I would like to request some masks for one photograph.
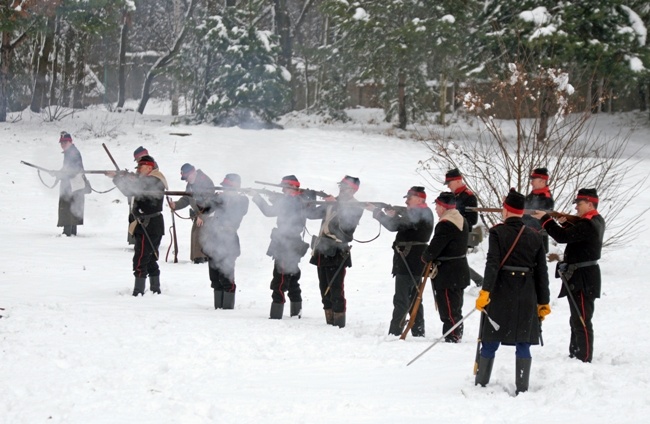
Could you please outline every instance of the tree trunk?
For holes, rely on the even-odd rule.
[[[399,122],[398,126],[400,129],[405,130],[407,125],[407,119],[406,96],[405,90],[406,86],[406,77],[404,71],[400,70],[398,76],[398,118]]]
[[[183,26],[171,50],[164,56],[158,59],[154,65],[150,69],[147,74],[143,84],[141,98],[137,110],[141,114],[143,113],[147,103],[151,96],[150,92],[152,83],[156,75],[169,65],[180,49],[188,30],[187,21],[191,16],[196,5],[197,0],[191,0],[184,18]]]
[[[592,86],[593,79],[589,79],[587,83],[585,99],[585,112],[590,113],[592,112],[593,105],[593,101]]]
[[[51,53],[53,49],[55,24],[56,22],[56,16],[51,16],[47,18],[46,30],[42,47],[38,61],[38,67],[36,75],[30,108],[33,112],[40,113],[45,96],[47,84],[47,72]]]
[[[548,125],[550,114],[550,109],[551,103],[549,97],[548,88],[544,87],[541,94],[540,99],[540,110],[539,123],[537,135],[537,143],[544,143],[547,137]]]
[[[74,78],[74,82],[72,96],[72,107],[76,109],[82,109],[84,106],[83,98],[84,94],[84,83],[86,59],[85,56],[85,49],[87,38],[87,34],[83,33],[79,33],[77,39],[77,43],[75,51]]]
[[[597,92],[597,98],[596,111],[600,114],[603,110],[604,87],[604,78],[602,77],[598,79]]]
[[[57,104],[57,99],[56,92],[58,80],[58,59],[59,53],[61,46],[59,39],[59,35],[61,23],[61,18],[57,15],[55,31],[54,44],[52,64],[52,74],[50,83],[49,98],[49,106],[52,106],[53,104]]]
[[[446,123],[446,105],[447,101],[446,97],[447,91],[447,78],[445,74],[441,72],[440,76],[439,91],[439,124],[444,126]]]
[[[74,64],[72,60],[72,48],[74,41],[74,37],[73,30],[68,27],[65,34],[63,58],[63,74],[61,78],[62,85],[61,90],[61,104],[70,107],[72,107],[71,89],[74,69]]]
[[[125,103],[126,81],[126,55],[128,36],[128,13],[124,13],[120,34],[120,43],[118,71],[118,93],[117,108],[122,108]]]
[[[174,79],[171,83],[171,115],[174,116],[178,116],[179,112],[179,86],[178,82]]]
[[[0,51],[0,122],[6,122],[9,91],[9,82],[11,78],[10,72],[13,53],[13,49],[11,45],[11,32],[1,32],[2,40]]]
[[[278,62],[280,65],[286,68],[289,74],[293,76],[292,58],[293,54],[292,49],[292,38],[290,17],[287,8],[287,0],[273,0],[274,8],[274,14],[275,32],[279,38],[281,53]],[[291,91],[290,99],[291,103],[290,108],[294,111],[295,105],[294,93],[295,89],[295,78],[292,78],[290,83]]]

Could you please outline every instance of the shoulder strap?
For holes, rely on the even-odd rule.
[[[507,253],[502,260],[499,266],[499,269],[501,269],[508,258],[514,249],[523,232],[525,229],[525,225],[522,225],[522,227]]]

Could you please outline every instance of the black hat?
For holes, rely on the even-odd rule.
[[[60,133],[60,136],[59,143],[64,142],[71,142],[73,141],[71,136],[68,132],[64,131]]]
[[[575,199],[574,199],[573,203],[576,203],[581,200],[587,201],[597,205],[599,201],[597,191],[594,187],[593,189],[586,188],[579,189]]]
[[[347,175],[343,177],[343,179],[338,183],[340,187],[343,183],[347,185],[356,191],[358,190],[360,185],[360,181],[359,178]]]
[[[287,175],[282,178],[280,185],[283,187],[296,189],[300,187],[300,183],[296,176],[294,175]]]
[[[188,163],[186,163],[182,165],[181,170],[181,180],[187,180],[188,175],[193,171],[195,171],[195,167],[192,165]]]
[[[241,186],[241,176],[235,173],[228,173],[224,178],[221,184],[224,188],[230,188],[228,187],[236,188],[240,188]]]
[[[511,188],[503,203],[503,207],[507,210],[515,214],[523,214],[525,207],[525,196],[517,191],[513,188]]]
[[[445,183],[443,184],[448,185],[449,181],[461,180],[462,176],[460,172],[457,168],[456,168],[449,170],[445,175]]]
[[[538,178],[545,180],[549,180],[549,175],[548,170],[549,169],[541,167],[543,168],[535,168],[529,177],[529,179],[533,179]]]
[[[455,209],[456,207],[456,201],[455,196],[453,193],[449,192],[441,192],[437,198],[436,197],[435,203],[445,208],[446,209]]]
[[[151,168],[155,168],[155,161],[152,157],[148,155],[144,155],[139,158],[137,167],[136,168],[142,165],[148,165],[153,167]]]
[[[408,190],[407,194],[403,197],[406,198],[410,196],[414,196],[426,199],[426,197],[425,188],[420,186],[413,186]]]
[[[148,150],[142,146],[140,146],[133,152],[134,160],[137,161],[143,156],[148,155],[149,155]]]

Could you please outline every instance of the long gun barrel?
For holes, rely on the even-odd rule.
[[[51,170],[41,167],[37,165],[32,164],[21,160],[20,163],[33,168],[46,172],[53,172],[55,171]]]
[[[109,157],[114,166],[117,171],[120,171],[120,169],[116,162],[105,143],[102,143],[102,146]]]
[[[580,217],[575,215],[549,210],[540,210],[543,212],[554,218],[565,218],[569,222],[573,223],[580,219]],[[502,208],[478,207],[465,207],[465,210],[469,212],[502,212]],[[525,209],[524,212],[525,215],[530,215],[536,211],[533,209]]]
[[[355,207],[364,208],[369,204],[373,205],[378,208],[388,210],[392,210],[400,214],[404,214],[407,210],[407,206],[394,206],[384,202],[364,201],[340,201],[342,202],[334,201],[310,201],[308,205],[330,205],[343,204],[347,206]]]
[[[298,188],[297,190],[302,193],[309,191],[313,192],[316,196],[323,198],[330,197],[330,194],[323,192],[325,191],[312,190],[305,188]],[[273,183],[258,181],[253,181],[257,184],[266,185],[276,187],[284,188],[287,187],[280,184]]]

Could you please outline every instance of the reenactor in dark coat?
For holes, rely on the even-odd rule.
[[[373,211],[373,218],[377,219],[386,229],[397,233],[392,247],[394,251],[392,269],[392,274],[395,278],[395,289],[393,299],[393,313],[389,328],[389,334],[398,336],[402,333],[406,317],[417,295],[419,281],[415,280],[421,276],[425,264],[420,258],[426,247],[433,231],[433,213],[426,203],[426,193],[424,187],[414,186],[408,190],[406,197],[406,209],[398,212],[394,209],[385,209],[384,212],[379,208],[369,204],[366,209]],[[415,317],[410,317],[415,323],[411,330],[413,337],[425,337],[425,326],[423,309],[421,305]]]
[[[214,303],[215,309],[233,309],[235,304],[235,294],[236,290],[235,277],[235,263],[241,252],[239,238],[237,232],[243,218],[248,212],[249,202],[248,198],[237,190],[241,187],[241,176],[232,173],[226,175],[222,182],[223,192],[213,196],[208,213],[204,213],[204,225],[200,235],[200,240],[204,252],[209,259],[209,275],[214,294]]]
[[[516,345],[516,393],[528,391],[530,371],[532,360],[529,346],[538,344],[540,335],[540,321],[550,313],[549,298],[549,286],[545,254],[542,239],[538,232],[526,227],[522,221],[525,199],[523,195],[511,189],[504,202],[502,213],[504,222],[491,228],[489,232],[489,249],[487,255],[483,286],[476,301],[476,308],[487,313],[501,327],[497,329],[489,323],[481,324],[481,347],[475,383],[485,386],[489,381],[496,351],[500,344]]]
[[[135,237],[133,264],[133,271],[135,278],[133,296],[144,295],[146,279],[149,276],[151,293],[161,294],[160,279],[160,270],[157,262],[159,257],[159,247],[164,231],[164,220],[162,214],[164,191],[168,187],[165,177],[158,169],[154,169],[155,165],[154,159],[150,156],[145,155],[138,160],[137,174],[126,174],[107,171],[106,175],[112,178],[114,183],[125,196],[133,196],[132,212],[134,219],[130,226],[130,231]]]
[[[282,319],[284,307],[286,300],[283,292],[287,292],[291,303],[290,316],[301,316],[302,304],[301,290],[299,282],[301,275],[299,263],[309,248],[309,244],[303,241],[303,234],[306,221],[305,208],[306,204],[301,195],[299,181],[294,175],[284,176],[281,182],[283,195],[271,199],[270,204],[265,201],[259,193],[255,193],[252,200],[260,209],[263,214],[268,217],[277,217],[276,225],[271,234],[271,241],[266,254],[274,259],[273,277],[270,286],[272,293],[272,303],[270,313],[270,319]]]
[[[530,180],[532,191],[526,196],[525,203],[525,209],[530,210],[544,210],[549,211],[554,209],[554,200],[548,185],[549,175],[547,168],[535,168],[530,176]],[[537,219],[530,215],[524,215],[523,220],[525,225],[538,231],[542,234],[546,253],[548,253],[548,235]]]
[[[142,146],[140,146],[134,150],[133,155],[134,161],[137,162],[141,157],[145,156],[149,156],[148,150]],[[132,197],[127,197],[129,209],[128,220],[130,226],[134,219],[131,213],[132,205]],[[135,245],[135,237],[131,233],[127,233],[127,241],[129,245]],[[154,169],[158,169],[158,164],[154,164]]]
[[[63,227],[63,234],[67,236],[77,235],[77,226],[83,224],[85,201],[85,194],[90,193],[90,186],[83,173],[84,169],[82,158],[80,152],[73,143],[71,135],[62,131],[59,142],[63,151],[64,158],[62,168],[58,171],[53,171],[49,173],[56,177],[60,182],[58,213],[58,227]]]
[[[459,170],[456,168],[447,172],[445,176],[445,185],[447,185],[452,193],[454,193],[456,204],[456,208],[461,215],[467,220],[469,227],[469,231],[472,232],[472,227],[478,223],[478,213],[467,211],[465,207],[477,207],[478,203],[477,199],[474,193],[468,189]],[[471,280],[475,282],[476,286],[481,287],[484,278],[477,272],[471,268],[469,268]],[[475,247],[468,244],[469,248]]]
[[[358,178],[346,175],[339,183],[339,193],[337,197],[330,196],[324,199],[333,205],[324,205],[310,208],[309,219],[322,219],[319,235],[314,242],[312,256],[310,263],[317,266],[318,277],[326,323],[343,328],[346,320],[346,302],[344,288],[345,268],[352,266],[349,243],[353,240],[353,235],[363,213],[364,209],[353,196],[359,188],[360,182]]]
[[[539,219],[542,226],[555,241],[566,244],[563,261],[559,263],[556,273],[556,277],[561,277],[564,281],[559,297],[569,296],[571,337],[569,348],[570,357],[579,359],[585,362],[591,362],[593,354],[594,335],[592,321],[595,305],[595,299],[600,297],[601,289],[601,275],[598,263],[601,253],[605,228],[605,222],[602,216],[597,211],[599,200],[596,189],[581,188],[578,192],[574,201],[577,214],[581,219],[571,224],[564,219],[559,219],[561,225],[540,210],[533,215]]]
[[[422,256],[422,260],[427,263],[432,262],[437,266],[437,274],[432,282],[434,296],[443,326],[441,333],[445,334],[463,318],[462,310],[464,289],[469,285],[470,278],[468,261],[466,257],[469,234],[469,224],[456,208],[454,195],[450,192],[442,192],[435,201],[435,208],[439,221],[435,228],[433,238]],[[444,338],[446,342],[457,343],[461,341],[463,334],[463,323]]]
[[[186,163],[181,168],[181,180],[187,181],[186,189],[185,191],[192,194],[191,196],[184,196],[175,202],[170,202],[170,206],[172,210],[179,210],[189,206],[191,207],[190,216],[192,220],[190,258],[192,262],[196,264],[206,262],[207,258],[203,252],[200,240],[200,235],[203,224],[203,214],[209,213],[210,203],[215,194],[215,187],[213,181],[199,169],[197,170],[192,164]]]

